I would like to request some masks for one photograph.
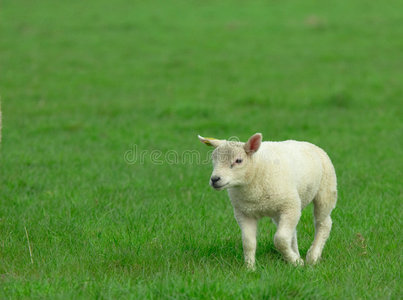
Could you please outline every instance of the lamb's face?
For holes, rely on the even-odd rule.
[[[214,189],[219,190],[244,184],[246,181],[246,175],[248,167],[251,162],[250,156],[244,151],[244,143],[227,142],[215,149],[212,155],[213,165],[214,168],[210,180],[210,184]]]
[[[210,185],[217,190],[221,190],[227,188],[244,185],[250,180],[247,175],[252,166],[253,160],[252,158],[254,154],[259,149],[261,142],[262,136],[259,132],[250,137],[247,143],[229,141],[210,138],[205,138],[199,135],[199,140],[206,145],[216,147],[212,155],[214,169],[210,179]]]

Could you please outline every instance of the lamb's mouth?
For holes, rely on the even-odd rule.
[[[216,190],[221,190],[225,188],[225,187],[229,185],[229,183],[224,184],[219,186],[213,184],[212,187]]]

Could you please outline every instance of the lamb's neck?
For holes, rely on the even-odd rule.
[[[258,155],[261,153],[256,153],[254,157],[253,158],[253,166],[250,170],[248,176],[249,180],[248,181],[247,186],[250,186],[250,188],[255,188],[255,185],[260,183],[264,178],[267,174],[267,169],[268,165],[267,164],[267,160],[262,155]]]

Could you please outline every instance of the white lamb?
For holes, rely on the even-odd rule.
[[[337,184],[335,170],[327,154],[320,148],[310,143],[291,140],[280,142],[263,142],[261,133],[255,133],[246,143],[206,138],[199,136],[200,141],[216,148],[212,155],[214,168],[210,180],[210,185],[217,190],[228,189],[229,196],[234,209],[234,215],[241,229],[245,261],[248,268],[255,269],[255,260],[257,221],[264,216],[269,216],[278,227],[274,237],[274,245],[287,261],[295,265],[303,265],[298,249],[296,228],[300,218],[302,210],[312,201],[314,205],[315,231],[315,238],[307,254],[306,263],[315,264],[320,259],[323,248],[330,233],[332,222],[330,214],[336,203],[337,197]]]

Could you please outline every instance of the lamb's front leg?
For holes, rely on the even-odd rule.
[[[278,225],[276,233],[274,237],[274,241],[275,245],[279,252],[283,255],[285,260],[295,265],[303,265],[303,261],[300,257],[298,251],[293,250],[292,246],[293,239],[295,239],[295,248],[296,246],[296,227],[300,218],[301,212],[297,210],[293,210],[282,214],[279,218]]]
[[[297,232],[295,229],[291,243],[291,247],[294,252],[300,257],[299,251],[298,248],[297,236]],[[278,226],[278,223],[279,217],[273,217],[272,220],[275,225]]]
[[[239,212],[235,212],[235,217],[241,229],[242,233],[242,237],[244,256],[246,265],[248,269],[255,270],[255,261],[256,243],[257,219],[252,218],[248,217],[243,214]]]

